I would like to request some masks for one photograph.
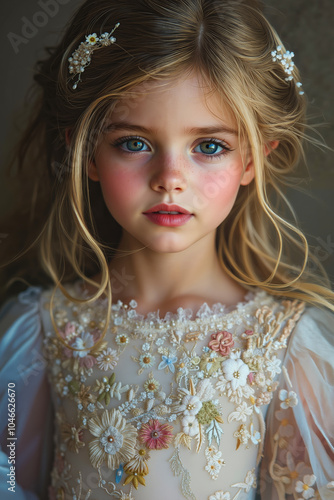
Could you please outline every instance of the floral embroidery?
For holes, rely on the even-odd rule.
[[[107,407],[108,406],[112,398],[117,398],[120,402],[122,393],[128,392],[129,385],[122,386],[121,382],[116,383],[115,379],[116,379],[114,372],[109,379],[105,377],[100,381],[96,380],[96,386],[92,389],[100,394],[96,400],[100,402],[104,401]]]
[[[247,378],[250,372],[248,365],[243,362],[240,358],[240,352],[235,352],[237,353],[231,355],[230,359],[227,360],[222,363],[222,366],[225,379],[229,382],[232,389],[234,391],[240,386],[245,386],[247,382]]]
[[[149,462],[159,450],[172,448],[169,462],[180,483],[180,490],[186,499],[197,500],[191,488],[192,479],[187,466],[187,453],[195,453],[200,469],[213,480],[224,480],[224,434],[230,432],[234,436],[237,450],[241,445],[257,450],[258,456],[262,453],[264,426],[261,405],[269,404],[278,385],[274,379],[281,370],[277,352],[286,347],[287,339],[303,308],[297,303],[280,303],[260,291],[253,301],[226,315],[223,307],[218,305],[211,309],[204,305],[193,319],[191,311],[180,308],[176,315],[169,314],[161,320],[156,312],[144,318],[136,313],[136,303],[132,300],[128,306],[121,303],[113,304],[110,325],[103,341],[99,342],[104,323],[106,304],[100,299],[93,307],[69,303],[60,294],[56,295],[54,317],[66,346],[52,333],[47,333],[45,343],[52,384],[56,392],[59,407],[57,424],[58,428],[56,457],[52,478],[55,495],[62,487],[64,495],[76,495],[80,499],[82,480],[67,461],[66,450],[84,455],[85,450],[98,476],[97,488],[114,498],[135,500],[135,490],[149,484]],[[242,481],[210,495],[210,499],[231,500],[243,491],[247,493],[256,486],[255,472],[251,470]],[[290,417],[276,413],[280,438],[286,438],[291,431]],[[292,484],[296,485],[311,471],[292,458],[289,462],[292,473],[301,472]],[[294,393],[280,391],[282,405],[290,404],[286,411],[294,404]],[[126,372],[130,362],[136,362],[138,376],[131,380]],[[222,420],[225,401],[233,404],[226,414],[227,424]],[[290,450],[280,449],[286,461]],[[68,413],[71,404],[71,411],[71,420]]]
[[[239,448],[241,444],[247,445],[249,440],[251,436],[249,431],[248,431],[246,426],[243,424],[242,424],[239,429],[238,431],[234,432],[234,437],[237,438],[237,442],[236,449],[238,449]]]
[[[226,331],[221,331],[223,332],[218,332],[210,335],[212,340],[208,344],[211,349],[217,352],[223,356],[227,356],[230,352],[232,348],[234,345],[234,341],[232,337],[232,334]]]
[[[97,438],[89,443],[89,454],[93,467],[98,468],[103,462],[107,462],[108,468],[115,470],[122,462],[129,460],[134,455],[135,451],[134,447],[136,442],[137,431],[132,425],[127,423],[118,410],[113,409],[110,411],[104,411],[100,420],[97,416],[90,419],[88,423],[89,431]]]
[[[153,367],[155,362],[155,357],[149,353],[145,353],[140,355],[138,361],[142,369],[148,369]]]
[[[175,356],[170,357],[162,355],[162,360],[158,367],[159,370],[165,369],[165,368],[169,369],[173,374],[175,371],[174,363],[178,361],[178,358]]]
[[[118,361],[117,352],[109,347],[101,353],[97,358],[97,365],[101,370],[105,370],[106,371],[112,369],[116,367]]]
[[[169,444],[173,438],[173,427],[168,424],[162,424],[157,420],[150,420],[148,423],[143,425],[139,432],[139,439],[150,449],[157,449],[168,448]]]
[[[62,436],[65,443],[66,443],[69,450],[76,453],[79,453],[79,449],[86,444],[82,442],[83,432],[83,428],[77,428],[69,424],[62,424],[61,429]]]
[[[160,384],[157,380],[153,378],[153,374],[149,374],[151,375],[146,381],[144,384],[144,388],[146,391],[154,393],[159,390],[160,386]]]
[[[294,432],[294,429],[289,420],[286,416],[284,411],[276,411],[275,414],[276,419],[280,421],[280,425],[278,431],[280,436],[289,438],[293,436]]]
[[[304,476],[311,474],[311,468],[303,462],[296,463],[292,455],[289,451],[286,456],[286,462],[288,470],[289,470],[288,477],[290,477],[290,483],[286,487],[287,493],[291,494],[295,491],[296,481],[303,479]]]
[[[202,406],[202,403],[199,398],[195,395],[188,394],[183,397],[181,405],[179,405],[179,410],[181,413],[182,411],[185,416],[190,415],[192,416],[197,414],[200,410]]]
[[[129,338],[126,334],[122,333],[123,334],[118,334],[115,339],[116,343],[120,346],[124,346],[129,343]]]
[[[278,488],[287,494],[299,499],[311,499],[319,497],[319,493],[316,488],[316,477],[313,473],[305,450],[305,446],[300,435],[296,430],[292,407],[296,406],[298,402],[296,393],[291,389],[292,385],[285,367],[283,371],[288,388],[279,391],[280,410],[275,411],[275,418],[278,423],[278,430],[274,433],[273,446],[273,455],[270,469],[272,478],[275,484],[279,484]],[[302,494],[300,498],[297,493]]]
[[[146,448],[139,448],[136,452],[132,459],[124,466],[124,470],[128,475],[124,482],[124,485],[132,483],[135,488],[138,489],[139,483],[145,486],[145,481],[144,476],[146,476],[149,472],[147,461],[150,457],[150,456]]]
[[[316,480],[316,476],[314,475],[308,475],[304,476],[302,481],[297,481],[295,488],[295,492],[302,493],[302,498],[306,499],[310,499],[314,496],[315,490],[310,486],[313,486]]]
[[[199,432],[199,422],[196,418],[195,416],[185,416],[182,420],[181,422],[183,429],[184,434],[188,435],[192,437],[196,436]]]
[[[142,447],[138,447],[136,450],[135,454],[131,460],[125,466],[127,471],[134,472],[138,472],[143,475],[149,474],[148,473],[148,467],[147,462],[150,458],[150,454],[147,449]]]
[[[85,410],[89,408],[95,404],[96,399],[92,393],[91,395],[91,387],[89,386],[86,387],[83,383],[79,384],[79,382],[74,380],[69,383],[69,388],[71,392],[74,396],[75,401],[79,410]]]
[[[228,417],[228,422],[230,422],[234,420],[239,421],[246,422],[248,416],[252,415],[253,411],[252,407],[251,406],[247,406],[247,402],[244,402],[236,408],[236,411],[230,413]]]
[[[71,346],[75,349],[78,349],[78,351],[73,351],[73,357],[78,357],[82,358],[87,356],[89,354],[90,350],[94,345],[94,339],[93,335],[87,332],[85,332],[80,336],[76,337],[74,341]]]
[[[281,390],[279,393],[279,399],[283,402],[280,404],[281,408],[286,409],[290,407],[296,406],[298,402],[296,393],[292,391],[288,392],[287,390]]]
[[[213,445],[205,449],[205,455],[207,460],[207,464],[205,468],[206,471],[210,474],[211,478],[215,480],[218,479],[218,475],[223,464],[224,465],[225,465],[225,461],[221,458],[223,453],[214,446]]]

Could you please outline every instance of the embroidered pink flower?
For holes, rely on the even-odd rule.
[[[75,325],[70,322],[67,322],[65,326],[64,331],[59,331],[60,336],[64,339],[67,339],[68,337],[72,338],[74,333],[75,333]]]
[[[75,329],[76,331],[75,325],[69,322],[67,322],[64,328],[64,331],[59,331],[59,334],[62,339],[69,345],[74,341],[75,337]],[[74,355],[72,350],[65,347],[63,348],[63,353],[65,357],[70,358]]]
[[[234,345],[234,341],[230,332],[225,331],[221,331],[210,335],[212,340],[211,340],[208,345],[213,351],[218,352],[223,356],[227,356],[230,352],[231,349]]]
[[[159,449],[168,448],[169,443],[173,440],[173,436],[172,432],[173,428],[170,424],[162,424],[157,420],[150,420],[149,422],[143,425],[139,432],[139,439],[150,449]]]
[[[82,358],[79,358],[79,365],[82,366],[83,366],[88,369],[92,368],[95,364],[96,363],[96,359],[95,357],[91,355],[88,355]]]

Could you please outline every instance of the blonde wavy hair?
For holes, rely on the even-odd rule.
[[[119,100],[126,96],[131,107],[131,92],[138,84],[183,75],[194,68],[215,92],[219,93],[236,118],[240,137],[248,140],[255,166],[255,179],[249,186],[241,187],[233,211],[217,230],[217,249],[223,269],[246,288],[259,287],[271,293],[334,309],[333,297],[326,274],[317,260],[310,255],[307,241],[301,230],[296,227],[293,211],[283,192],[303,153],[303,142],[308,135],[305,114],[306,100],[294,83],[300,80],[296,66],[293,72],[294,81],[287,82],[282,65],[273,61],[271,53],[282,41],[263,15],[255,0],[116,0],[88,0],[75,14],[61,42],[45,61],[39,63],[35,79],[41,89],[34,118],[21,145],[21,173],[34,163],[34,173],[43,183],[45,209],[39,225],[40,235],[38,242],[42,265],[47,274],[66,296],[72,300],[92,302],[102,295],[107,295],[110,309],[112,300],[108,262],[117,250],[121,229],[105,207],[99,185],[88,180],[87,172],[102,133],[105,118]],[[117,21],[121,24],[116,33],[116,44],[96,50],[75,91],[68,69],[68,59],[88,33],[110,32]],[[89,299],[74,299],[62,284],[78,276],[97,289]],[[91,278],[98,270],[101,276],[100,284]],[[269,150],[273,141],[279,141],[278,148]],[[35,211],[39,213],[37,193]],[[126,116],[127,108],[125,104],[122,110]],[[269,155],[263,155],[266,147]]]

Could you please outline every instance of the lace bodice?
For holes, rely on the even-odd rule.
[[[232,310],[226,312],[220,303],[210,309],[205,303],[194,316],[190,310],[180,308],[176,314],[167,314],[162,320],[157,313],[148,314],[146,318],[137,313],[135,300],[126,305],[119,302],[113,306],[109,327],[104,338],[100,339],[106,318],[106,303],[102,299],[92,306],[72,304],[58,292],[54,304],[54,318],[61,337],[68,347],[59,340],[50,324],[48,310],[48,294],[44,294],[45,348],[56,405],[56,458],[53,474],[52,494],[65,498],[89,498],[100,499],[115,498],[143,500],[148,498],[175,499],[253,498],[257,481],[257,467],[263,451],[266,409],[278,387],[277,377],[281,372],[281,361],[290,335],[303,310],[303,304],[276,300],[262,291],[257,291]],[[281,391],[279,397],[287,408],[295,403],[293,395]],[[79,287],[73,287],[69,293],[80,294]]]

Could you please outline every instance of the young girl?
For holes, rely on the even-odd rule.
[[[1,498],[14,498],[166,500],[317,499],[334,499],[333,334],[333,295],[315,267],[303,233],[284,219],[280,201],[289,206],[282,189],[301,155],[305,128],[305,95],[292,57],[253,1],[217,0],[89,0],[79,9],[58,48],[39,67],[36,80],[42,88],[34,120],[22,144],[21,167],[38,180],[37,201],[40,260],[53,285],[44,289],[32,286],[4,305],[1,314],[1,379],[5,389],[1,401]]]

